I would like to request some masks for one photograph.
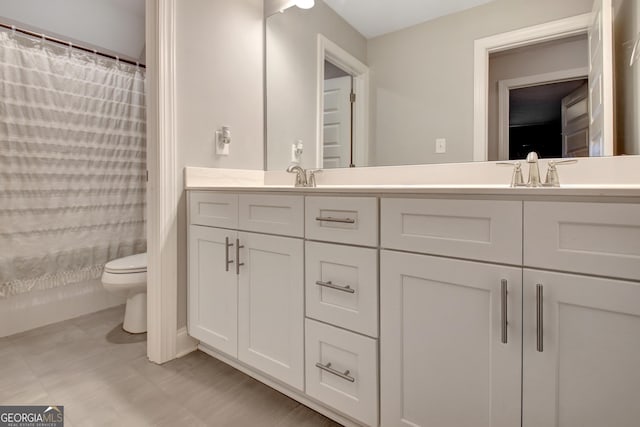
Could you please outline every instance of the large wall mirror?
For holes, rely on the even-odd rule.
[[[305,10],[289,0],[265,0],[266,32],[266,170],[283,170],[294,161],[306,168],[378,166],[518,159],[535,150],[542,158],[640,154],[639,122],[640,86],[639,42],[640,20],[639,0],[530,0],[375,0],[320,0],[302,2]],[[544,35],[525,42],[503,41],[541,26],[557,36]],[[478,47],[485,46],[486,62],[478,62]],[[556,23],[567,24],[571,29],[555,28]],[[612,26],[610,39],[607,35],[606,25]]]

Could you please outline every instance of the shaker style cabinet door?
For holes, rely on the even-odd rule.
[[[524,270],[523,340],[523,427],[638,427],[640,419],[640,283],[531,270]]]
[[[237,278],[234,264],[226,261],[234,259],[234,247],[227,247],[227,243],[235,244],[236,231],[191,225],[189,231],[189,273],[188,296],[188,330],[190,335],[200,340],[207,345],[234,357],[237,357],[237,309],[238,295]]]
[[[238,358],[243,362],[299,390],[304,389],[304,310],[303,241],[298,239],[240,232],[238,236],[240,244],[239,255],[236,262],[240,262],[238,318],[239,326],[239,343]]]
[[[504,427],[520,426],[521,415],[521,343],[522,269],[382,250],[381,254],[380,343],[381,425],[388,427],[409,426]]]

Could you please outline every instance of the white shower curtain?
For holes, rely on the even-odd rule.
[[[145,160],[146,146],[144,73],[142,69],[68,48],[6,32],[0,36],[0,297],[67,285],[100,277],[103,266],[108,260],[146,250],[145,225]]]

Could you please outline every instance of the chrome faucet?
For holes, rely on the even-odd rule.
[[[511,187],[522,187],[524,186],[533,188],[544,187],[559,187],[560,185],[557,169],[557,165],[578,163],[576,159],[558,160],[551,160],[548,164],[548,168],[545,181],[544,182],[540,179],[540,175],[538,162],[539,158],[536,152],[530,152],[526,157],[526,161],[529,165],[529,174],[527,183],[525,184],[522,176],[521,165],[520,161],[512,162],[498,162],[497,165],[509,165],[514,167],[514,170],[511,181]]]
[[[308,185],[307,177],[306,172],[302,167],[296,164],[292,164],[285,170],[289,173],[295,173],[296,175],[295,183],[295,187],[307,187]]]
[[[323,171],[320,169],[314,169],[306,170],[300,166],[296,164],[291,164],[286,170],[287,172],[296,174],[295,183],[295,187],[316,188],[316,179],[315,174]]]
[[[540,179],[540,175],[538,163],[539,159],[537,153],[532,151],[528,153],[526,157],[526,161],[529,165],[529,175],[527,184],[527,187],[541,187],[542,183]]]

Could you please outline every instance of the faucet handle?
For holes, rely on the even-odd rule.
[[[559,187],[560,185],[559,178],[556,166],[561,165],[570,164],[574,164],[579,161],[576,159],[569,159],[565,160],[550,160],[548,164],[548,168],[545,181],[545,186],[554,187]]]
[[[513,166],[514,168],[510,186],[512,187],[525,186],[524,181],[522,173],[521,164],[519,160],[514,162],[497,162],[496,165],[505,166]]]
[[[309,169],[311,170],[307,170],[308,176],[307,180],[308,182],[308,186],[311,187],[315,188],[316,186],[316,179],[315,174],[318,173],[322,172],[322,169]]]

